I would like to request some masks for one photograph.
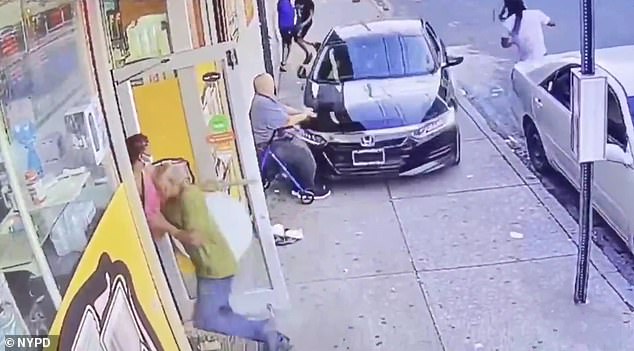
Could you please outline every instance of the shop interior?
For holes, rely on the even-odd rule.
[[[0,201],[0,269],[26,326],[32,334],[46,334],[56,312],[55,299],[49,292],[56,289],[56,294],[63,296],[83,251],[104,211],[118,182],[113,163],[104,116],[99,103],[86,45],[86,36],[78,1],[67,0],[36,2],[14,0],[6,2],[0,8],[0,77],[0,103],[4,128],[2,158],[0,165],[0,186],[2,197]],[[42,266],[53,274],[56,287],[46,286],[42,277]],[[47,262],[38,262],[36,250],[32,246],[34,236]],[[20,213],[20,202],[26,211]]]
[[[48,1],[12,0],[0,2],[0,145],[0,335],[12,334],[12,328],[24,328],[34,335],[46,335],[80,258],[119,182],[102,106],[109,102],[100,101],[96,81],[99,70],[89,54],[87,26],[88,16],[81,0],[54,0]],[[225,1],[209,0],[182,1],[181,7],[171,8],[176,3],[163,0],[102,0],[101,5],[101,23],[108,52],[94,52],[109,57],[108,74],[113,73],[118,105],[127,136],[141,131],[150,137],[154,159],[185,158],[198,177],[229,182],[259,178],[243,169],[244,146],[235,135],[250,132],[249,119],[235,120],[231,99],[240,99],[235,69],[237,62],[236,49],[212,48],[211,43],[230,42],[238,37],[238,9],[228,9]],[[285,287],[272,237],[263,239],[258,231],[269,225],[261,184],[230,186],[226,192],[252,210],[254,240],[242,256],[234,290],[239,306],[250,312],[264,301],[278,301],[277,294],[285,294]],[[157,246],[171,288],[185,287],[188,302],[195,301],[195,271],[184,251],[170,245],[166,251]],[[189,28],[170,28],[169,21],[190,24]],[[170,56],[171,63],[157,65],[155,60]],[[181,45],[183,36],[187,37],[187,46]],[[18,307],[12,315],[10,306]],[[157,115],[170,117],[156,120]],[[213,23],[204,20],[213,17]]]

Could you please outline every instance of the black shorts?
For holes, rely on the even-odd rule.
[[[282,29],[281,28],[280,33],[282,39],[282,43],[285,45],[291,45],[293,40],[294,37],[295,39],[296,33],[294,29]]]
[[[295,39],[304,39],[308,32],[312,26],[312,20],[305,25],[305,26],[298,28],[299,29],[295,31]]]

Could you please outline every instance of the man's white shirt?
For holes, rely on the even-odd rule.
[[[546,49],[543,30],[543,26],[547,25],[552,20],[545,13],[540,10],[525,10],[523,13],[518,33],[516,37],[512,38],[519,49],[520,61],[524,61],[541,57],[546,56]],[[511,33],[513,29],[515,21],[515,15],[512,15],[503,22],[504,27]]]

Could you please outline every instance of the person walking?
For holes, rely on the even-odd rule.
[[[312,55],[308,48],[309,45],[318,49],[315,43],[308,42],[305,38],[313,23],[314,12],[315,10],[315,5],[313,0],[295,0],[295,15],[296,19],[295,34],[295,40],[305,53],[305,59],[303,64],[309,64],[312,59]]]
[[[543,26],[548,26],[553,27],[555,24],[550,17],[540,10],[536,9],[526,9],[522,0],[505,0],[506,13],[503,17],[504,11],[500,15],[503,25],[508,32],[508,36],[501,39],[501,43],[503,47],[508,48],[514,45],[518,47],[520,61],[526,61],[542,57],[547,54],[544,37]]]
[[[526,8],[522,0],[505,0],[502,8],[499,15],[499,20],[504,23],[511,15],[515,15],[514,20],[514,24],[511,33],[511,38],[515,37],[518,33],[522,17],[522,13]],[[506,47],[510,47],[510,42],[508,46],[504,44],[501,46]]]
[[[280,67],[280,71],[286,72],[286,66],[295,34],[295,10],[291,0],[278,0],[277,6],[278,26],[279,31],[282,41],[282,54]]]

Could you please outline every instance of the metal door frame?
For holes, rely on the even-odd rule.
[[[210,148],[206,141],[207,128],[199,97],[198,83],[195,66],[213,62],[220,63],[218,70],[225,78],[228,104],[232,114],[236,111],[235,104],[247,101],[242,95],[244,91],[238,69],[227,69],[226,63],[229,56],[238,51],[238,43],[230,41],[192,49],[192,39],[188,26],[181,26],[183,30],[170,30],[171,42],[174,53],[160,57],[142,60],[111,71],[119,111],[127,135],[140,131],[130,81],[140,76],[173,71],[177,72],[178,81],[193,153],[196,160],[200,180],[214,180],[209,176],[214,176],[214,160],[210,152]],[[250,291],[242,296],[246,298],[245,302],[255,307],[270,304],[276,308],[285,309],[290,306],[288,293],[277,250],[271,229],[270,219],[262,185],[249,117],[232,115],[232,123],[236,140],[239,163],[245,179],[249,181],[246,187],[246,191],[253,218],[272,289],[258,289]],[[168,17],[170,23],[188,23],[187,0],[175,1],[169,0],[168,5]],[[205,28],[206,37],[212,39],[215,28]],[[205,16],[213,18],[213,13]],[[200,4],[212,2],[208,0]]]

